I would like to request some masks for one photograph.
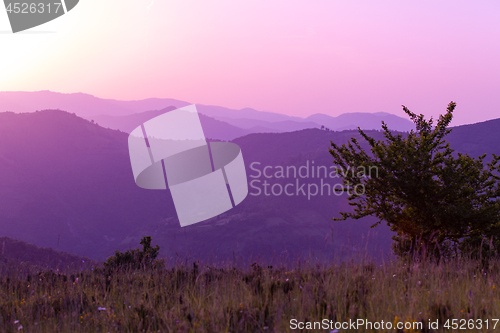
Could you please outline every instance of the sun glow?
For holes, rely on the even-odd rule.
[[[301,116],[322,112],[333,115],[349,112],[387,112],[401,114],[401,103],[436,116],[451,99],[459,103],[454,124],[490,119],[495,116],[489,105],[494,104],[500,80],[500,44],[491,42],[500,34],[500,2],[472,3],[464,1],[432,1],[406,2],[386,0],[376,2],[364,0],[354,2],[324,1],[254,0],[250,1],[218,0],[209,1],[187,0],[158,1],[116,0],[82,0],[75,9],[60,18],[25,33],[11,35],[6,12],[0,9],[0,90],[83,92],[101,97],[127,100],[155,97],[170,97],[195,103],[219,105],[237,109],[247,107]]]

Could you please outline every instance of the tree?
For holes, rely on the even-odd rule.
[[[454,152],[444,138],[452,131],[447,128],[451,120],[456,104],[452,101],[448,106],[446,114],[440,116],[437,125],[433,128],[433,119],[425,120],[423,115],[417,115],[403,106],[405,112],[416,125],[416,129],[405,135],[392,133],[383,121],[382,126],[385,140],[376,141],[358,128],[360,135],[367,141],[372,154],[366,153],[354,137],[345,145],[339,146],[332,142],[330,152],[334,159],[334,163],[346,170],[369,168],[376,168],[379,177],[368,176],[361,172],[349,172],[341,175],[345,185],[363,184],[365,190],[361,193],[354,192],[348,199],[350,205],[354,207],[353,212],[342,212],[340,217],[333,220],[357,219],[371,215],[380,219],[372,227],[378,226],[384,220],[395,233],[393,247],[397,255],[418,254],[427,251],[437,256],[456,254],[466,249],[477,251],[479,247],[487,244],[493,248],[499,248],[500,222],[500,197],[498,156],[494,155],[489,163],[484,164],[485,154],[477,158]]]
[[[141,239],[140,244],[144,246],[141,252],[140,249],[127,250],[127,251],[123,253],[116,250],[115,255],[108,258],[104,265],[107,268],[115,269],[118,268],[130,268],[134,269],[147,268],[151,268],[160,263],[156,258],[159,254],[159,245],[153,248],[151,245],[151,236],[146,236]]]

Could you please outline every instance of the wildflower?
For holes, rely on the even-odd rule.
[[[14,323],[15,324],[19,323],[19,320],[15,320]]]
[[[20,330],[24,328],[22,327],[24,326],[20,325],[17,330],[19,331]]]
[[[100,311],[103,311],[107,309],[104,307],[98,307],[99,312]]]
[[[395,274],[392,276],[395,277],[397,275]]]

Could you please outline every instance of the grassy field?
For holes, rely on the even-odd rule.
[[[462,331],[492,332],[500,330],[500,324],[493,328],[496,319],[500,319],[500,303],[498,291],[500,280],[500,261],[491,261],[487,268],[472,260],[453,260],[438,264],[430,262],[408,263],[397,261],[383,263],[355,262],[323,266],[300,263],[286,267],[262,267],[256,264],[243,268],[189,265],[179,264],[155,270],[106,271],[102,268],[85,268],[74,274],[65,274],[49,271],[38,273],[17,272],[3,273],[0,279],[0,330],[7,332],[273,332],[309,331],[314,332],[335,332],[335,324],[361,319],[372,322],[374,329],[364,326],[337,329],[340,332],[416,332],[449,331],[443,327],[447,319],[457,319],[458,326],[466,323]],[[313,322],[328,319],[328,326],[309,330],[299,329],[299,322]],[[396,330],[397,322],[410,322],[415,329]],[[429,322],[439,321],[439,329],[428,329]],[[477,328],[481,324],[483,328],[471,330],[467,327],[472,324]],[[415,325],[419,322],[424,324],[422,330]],[[389,322],[393,329],[386,329]]]

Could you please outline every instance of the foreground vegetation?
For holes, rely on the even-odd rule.
[[[340,322],[361,318],[374,322],[423,321],[425,328],[429,320],[440,319],[440,326],[448,319],[489,319],[490,329],[475,330],[485,332],[492,331],[493,319],[500,319],[500,301],[498,295],[498,286],[500,282],[500,261],[492,260],[487,264],[474,260],[453,259],[439,264],[429,261],[414,263],[397,261],[378,264],[366,262],[355,262],[326,266],[310,265],[298,262],[294,267],[262,267],[257,264],[242,268],[187,265],[179,263],[169,268],[161,267],[137,269],[126,268],[110,269],[103,267],[82,270],[74,275],[49,271],[21,276],[14,273],[0,277],[0,326],[7,332],[25,331],[30,332],[291,332],[290,319],[296,319],[300,322],[327,319]],[[396,332],[396,330],[372,330],[359,329],[341,331]],[[330,328],[310,331],[331,332]]]

